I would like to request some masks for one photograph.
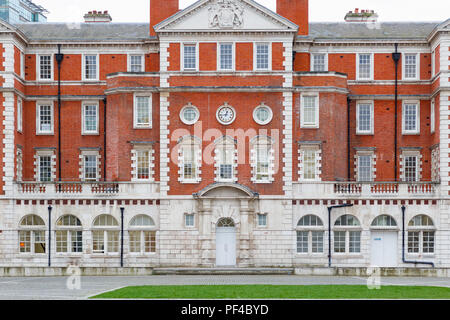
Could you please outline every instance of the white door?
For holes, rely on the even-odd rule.
[[[397,249],[398,235],[396,231],[371,231],[371,265],[381,267],[397,267]]]
[[[235,227],[218,227],[216,230],[216,266],[236,266],[236,234]]]

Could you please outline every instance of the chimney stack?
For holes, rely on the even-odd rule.
[[[112,21],[112,19],[108,11],[100,11],[92,10],[94,11],[90,11],[86,14],[84,16],[85,23],[95,23],[99,22],[108,23]]]
[[[156,32],[154,30],[154,26],[173,15],[179,11],[179,0],[150,0],[150,36],[156,36]]]
[[[309,11],[308,0],[276,0],[276,13],[289,20],[299,26],[298,35],[309,35]]]
[[[345,19],[346,22],[369,22],[373,23],[377,22],[378,18],[378,14],[373,11],[375,10],[367,10],[363,9],[362,8],[361,13],[357,7],[354,11],[354,12],[350,11],[346,14]]]

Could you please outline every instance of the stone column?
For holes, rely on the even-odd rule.
[[[239,254],[237,263],[241,267],[249,267],[252,263],[251,242],[250,228],[252,214],[252,210],[249,205],[249,200],[244,199],[240,201],[240,232],[238,236],[239,243],[238,241]]]
[[[204,199],[206,200],[198,200],[202,202],[201,203],[199,213],[199,230],[200,256],[200,265],[204,267],[212,267],[215,265],[214,256],[215,258],[213,243],[213,235],[211,231],[211,219],[212,213],[211,200]]]

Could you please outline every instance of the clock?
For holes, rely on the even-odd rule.
[[[233,107],[226,103],[218,109],[216,115],[217,120],[222,124],[227,125],[233,123],[236,117],[236,113]]]

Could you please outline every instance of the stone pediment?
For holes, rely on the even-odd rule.
[[[252,0],[200,0],[189,7],[177,13],[155,26],[155,32],[179,32],[186,31],[190,32],[239,31],[288,31],[297,32],[298,26],[293,23]]]

